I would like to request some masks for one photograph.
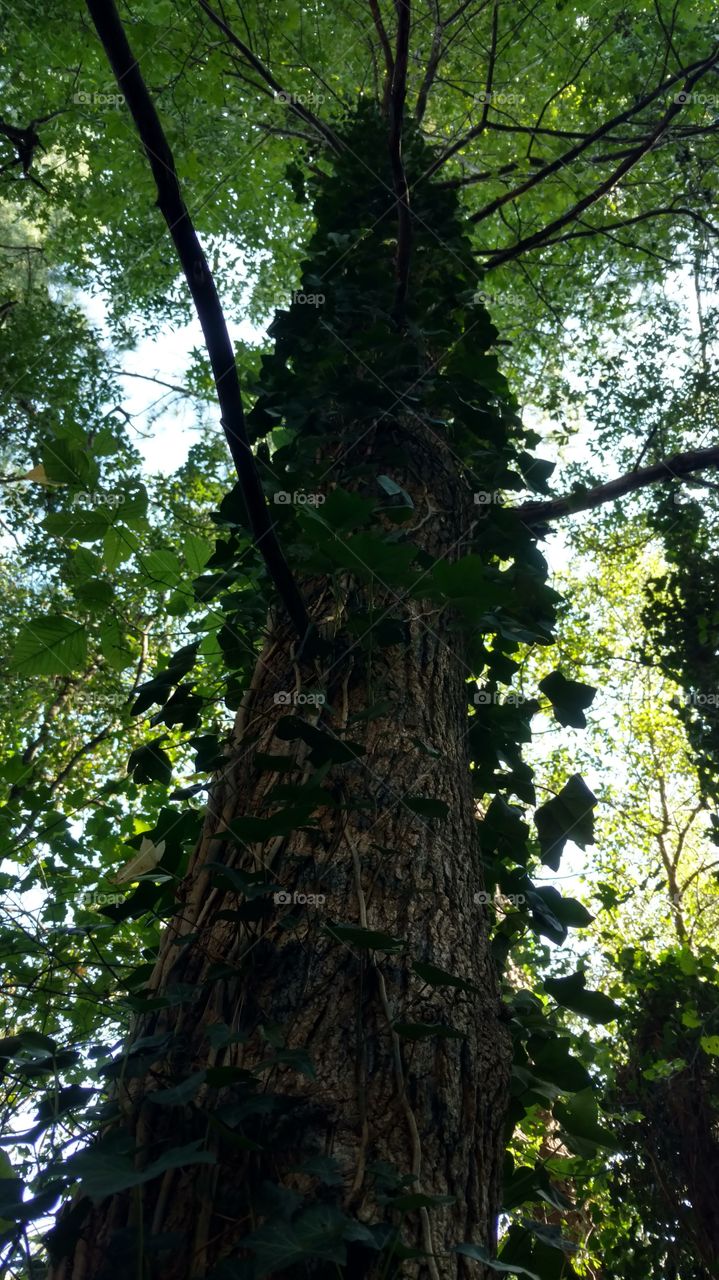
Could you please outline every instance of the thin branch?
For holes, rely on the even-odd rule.
[[[656,88],[638,102],[602,125],[591,134],[564,134],[554,131],[528,126],[502,125],[485,121],[475,126],[437,157],[426,176],[431,176],[460,150],[487,128],[502,131],[528,132],[538,134],[553,133],[558,136],[573,136],[582,139],[576,148],[572,148],[552,164],[552,171],[569,163],[592,143],[607,135],[614,129],[629,120],[667,91],[684,77],[691,77],[696,70],[701,76],[717,59],[713,57],[693,64],[666,79]],[[502,203],[519,195],[527,188],[524,184],[511,193],[507,193]],[[481,210],[470,220],[477,221],[488,215],[487,210]],[[533,176],[532,186],[540,173],[548,175],[541,170]]]
[[[230,42],[243,56],[273,91],[277,100],[282,102],[296,115],[319,132],[334,151],[339,153],[343,149],[341,141],[330,127],[324,123],[290,93],[285,91],[269,70],[244,42],[237,36],[220,15],[214,12],[206,0],[199,0],[199,4],[210,19],[225,35]]]
[[[239,380],[234,353],[214,280],[181,191],[173,156],[138,64],[133,56],[121,21],[113,0],[87,0],[88,9],[138,131],[157,187],[159,208],[165,218],[189,287],[202,328],[215,382],[224,431],[239,479],[255,542],[265,561],[269,573],[301,638],[308,634],[310,621],[301,595],[278,542],[246,431]]]
[[[370,9],[384,57],[386,73],[384,96],[384,108],[386,113],[389,106],[389,95],[394,73],[394,60],[389,40],[379,7],[378,0],[369,0]]]
[[[583,197],[562,215],[546,226],[497,255],[486,264],[486,270],[502,265],[522,253],[545,244],[554,233],[575,220],[588,208],[604,196],[651,150],[668,127],[672,119],[683,109],[684,103],[681,99],[685,97],[701,76],[719,61],[719,46],[696,73],[685,81],[683,93],[677,96],[654,130],[642,142],[596,189]]]
[[[402,323],[408,287],[412,232],[409,199],[409,189],[402,157],[402,136],[406,94],[410,25],[410,0],[396,0],[397,18],[396,48],[389,102],[389,152],[397,210],[398,228],[396,263],[396,276],[397,280],[393,315],[398,326]]]
[[[485,126],[488,119],[492,93],[497,53],[498,29],[499,0],[494,0],[492,18],[491,39],[486,76],[482,119],[481,123]]]
[[[682,77],[687,76],[687,85],[692,84],[717,61],[716,52],[711,58],[699,64],[700,73],[691,79],[691,68],[665,80],[660,87],[626,110],[600,126],[585,138],[567,151],[532,174],[524,183],[498,197],[470,217],[469,222],[477,223],[490,216],[506,203],[513,201],[549,176],[570,164],[594,143],[605,137],[614,129],[626,123]],[[683,103],[674,102],[664,117],[660,129],[655,128],[649,135],[649,140],[634,146],[628,154],[633,157],[641,149],[641,155],[665,131],[666,125],[681,109]]]
[[[205,393],[195,391],[189,388],[170,383],[158,377],[113,367],[108,371],[117,376],[125,378],[132,378],[150,382],[168,389],[184,397],[206,400],[211,400],[215,398]]]
[[[544,501],[526,503],[517,509],[525,523],[534,524],[590,510],[650,484],[676,479],[707,468],[719,466],[719,446],[712,446],[704,449],[677,454],[662,462],[643,468],[634,470],[622,476],[584,491]]]
[[[429,93],[435,78],[442,54],[442,41],[444,28],[440,20],[439,7],[437,3],[436,8],[437,17],[433,33],[431,48],[423,80],[419,92],[415,109],[415,118],[418,124],[422,122],[426,109]]]

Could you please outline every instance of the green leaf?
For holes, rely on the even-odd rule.
[[[437,1207],[443,1207],[457,1203],[457,1197],[449,1195],[434,1195],[416,1192],[406,1192],[389,1199],[388,1206],[401,1212],[413,1211],[422,1208],[429,1209]]]
[[[596,1100],[591,1088],[576,1094],[566,1102],[556,1102],[553,1107],[553,1114],[560,1122],[567,1133],[592,1144],[596,1147],[605,1147],[612,1150],[618,1150],[617,1137],[609,1130],[600,1125]]]
[[[147,1102],[164,1107],[182,1106],[189,1102],[195,1095],[206,1077],[205,1069],[190,1074],[176,1086],[149,1091],[145,1096]]]
[[[306,513],[307,515],[316,514],[317,518],[337,532],[344,532],[368,523],[372,519],[376,504],[375,500],[336,487],[327,497],[326,501],[316,513],[310,508]]]
[[[93,542],[102,538],[112,523],[112,517],[98,509],[85,511],[73,509],[69,512],[59,512],[48,515],[42,523],[47,532],[54,536],[79,542]]]
[[[529,1280],[541,1280],[540,1276],[535,1272],[515,1263],[505,1263],[498,1259],[493,1259],[484,1247],[469,1242],[454,1246],[454,1252],[481,1262],[492,1270],[499,1273],[524,1276],[529,1277]]]
[[[545,979],[544,989],[562,1006],[597,1023],[608,1023],[621,1016],[622,1010],[611,998],[599,992],[587,989],[585,976],[581,971],[564,978]]]
[[[15,645],[10,662],[11,668],[23,675],[65,675],[83,668],[87,660],[87,633],[85,625],[61,614],[36,618],[22,627]]]
[[[212,547],[205,539],[193,533],[188,533],[184,539],[183,550],[186,563],[193,578],[200,575],[212,553]]]
[[[559,670],[554,670],[539,683],[539,688],[551,701],[556,719],[562,725],[580,728],[586,728],[586,719],[583,713],[591,704],[597,692],[596,688],[565,677]]]
[[[311,749],[309,755],[310,761],[318,767],[327,762],[342,764],[352,762],[365,753],[365,748],[362,744],[345,739],[341,739],[333,734],[308,723],[298,716],[282,716],[275,726],[275,735],[282,740],[291,741],[299,739],[305,742]]]
[[[97,464],[85,449],[68,439],[54,441],[45,445],[42,451],[42,462],[48,479],[54,483],[65,484],[76,487],[93,488],[99,475]]]
[[[181,1168],[196,1164],[215,1164],[215,1156],[208,1151],[201,1149],[202,1139],[198,1139],[185,1146],[172,1148],[142,1170],[136,1168],[131,1156],[107,1146],[97,1145],[70,1157],[65,1167],[71,1178],[80,1182],[84,1192],[97,1202],[126,1189],[148,1182],[170,1169]]]
[[[100,632],[100,648],[109,665],[115,670],[120,671],[125,669],[133,660],[133,654],[128,644],[127,639],[117,621],[113,619]]]
[[[122,525],[113,525],[104,533],[103,544],[103,562],[109,572],[113,572],[136,551],[139,545],[139,540],[136,534],[131,530]]]
[[[586,785],[579,774],[573,774],[558,794],[535,811],[535,823],[539,838],[543,862],[554,870],[558,868],[566,842],[570,839],[583,849],[594,841],[594,823],[593,810],[597,803],[597,799]]]
[[[543,1079],[557,1086],[564,1091],[574,1092],[583,1090],[591,1086],[591,1078],[584,1064],[568,1052],[566,1040],[559,1039],[545,1040],[532,1038],[529,1043],[528,1051],[538,1075]]]
[[[448,987],[469,991],[477,991],[476,985],[470,981],[457,976],[439,967],[427,962],[415,961],[411,964],[413,971],[426,983],[431,986]]]
[[[172,764],[170,759],[163,749],[159,745],[164,739],[159,738],[137,748],[131,753],[128,763],[128,772],[132,774],[136,782],[143,783],[160,782],[164,785],[169,784],[172,774]]]
[[[255,1258],[254,1276],[255,1280],[316,1257],[341,1266],[346,1262],[345,1231],[351,1221],[333,1205],[315,1204],[290,1221],[276,1217],[242,1240],[241,1244],[252,1252]]]
[[[329,924],[324,927],[323,931],[337,941],[360,949],[375,950],[390,953],[399,953],[407,946],[405,941],[383,932],[346,924]]]
[[[157,550],[141,558],[141,566],[145,575],[149,578],[154,588],[164,588],[173,586],[182,579],[182,571],[180,561],[174,553],[168,550]]]

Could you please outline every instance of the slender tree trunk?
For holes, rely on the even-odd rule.
[[[227,1257],[242,1257],[241,1240],[271,1214],[263,1181],[306,1195],[317,1191],[317,1179],[301,1167],[308,1158],[332,1156],[342,1184],[319,1192],[361,1222],[400,1224],[404,1244],[432,1255],[403,1264],[409,1274],[447,1277],[462,1274],[465,1264],[450,1248],[463,1240],[494,1246],[510,1051],[481,907],[473,899],[481,884],[466,738],[468,673],[451,617],[374,580],[371,589],[348,575],[339,592],[318,579],[301,584],[313,615],[332,642],[329,658],[297,664],[287,625],[272,623],[236,724],[227,767],[214,788],[206,822],[148,990],[172,1002],[142,1017],[131,1038],[172,1035],[149,1072],[125,1081],[119,1093],[124,1124],[134,1136],[137,1163],[145,1168],[168,1147],[201,1139],[216,1163],[183,1167],[92,1206],[88,1199],[74,1207],[80,1239],[52,1271],[53,1280],[98,1280],[123,1273],[152,1276],[154,1280],[200,1280]],[[435,560],[462,555],[476,509],[451,451],[417,418],[365,433],[348,423],[335,436],[336,469],[365,460],[381,473],[384,457],[405,458],[392,472],[415,501],[413,541]],[[356,758],[330,766],[309,828],[253,844],[216,838],[243,815],[266,816],[277,809],[282,787],[318,778],[310,744],[276,735],[287,712],[356,745]],[[270,1098],[267,1115],[251,1104],[239,1070],[216,1074],[176,1107],[153,1105],[149,1095],[206,1068],[253,1070]],[[209,864],[220,862],[302,895],[323,895],[322,903],[283,904],[269,895],[246,898]],[[390,611],[403,622],[395,643],[372,646],[349,638],[343,624],[371,608],[375,620]],[[377,1161],[392,1167],[409,1193],[453,1198],[451,1204],[402,1210],[383,1205]],[[397,952],[365,949],[327,934],[326,925],[341,922],[404,940]],[[350,1274],[392,1274],[386,1259],[359,1244],[349,1244]],[[425,985],[410,965],[427,961],[467,980],[473,987]],[[450,1025],[459,1035],[409,1039],[393,1028],[404,1023]],[[422,816],[412,808],[416,796],[445,802],[447,818]],[[301,701],[320,692],[325,704]],[[147,1270],[136,1260],[144,1247]]]

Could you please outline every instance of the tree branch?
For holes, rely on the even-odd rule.
[[[410,0],[396,0],[397,18],[397,35],[389,104],[389,152],[397,210],[398,228],[396,263],[397,282],[393,312],[394,319],[399,326],[402,322],[408,287],[412,232],[409,199],[409,189],[402,157],[402,135],[405,105],[409,46],[410,20]]]
[[[269,573],[301,638],[305,638],[311,625],[303,600],[276,537],[257,468],[246,431],[239,380],[233,349],[215,284],[181,191],[173,156],[138,64],[133,55],[113,0],[87,0],[88,10],[137,128],[157,187],[159,208],[165,218],[186,278],[203,332],[216,386],[223,428],[239,479],[255,542],[263,557]]]
[[[324,123],[290,93],[285,91],[269,70],[244,42],[237,36],[220,15],[214,12],[206,0],[199,0],[200,5],[212,22],[221,30],[229,41],[243,56],[273,91],[276,97],[286,105],[293,113],[316,129],[335,152],[342,151],[342,143],[332,129]]]
[[[379,7],[378,0],[369,0],[370,9],[384,57],[386,73],[384,100],[384,107],[387,111],[389,104],[389,95],[394,73],[394,60],[389,40]]]
[[[477,223],[490,216],[506,203],[513,201],[549,176],[570,164],[592,145],[609,134],[614,129],[626,123],[680,79],[686,77],[685,91],[716,62],[716,52],[710,58],[670,77],[643,99],[602,125],[559,157],[545,165],[534,173],[522,184],[492,201],[470,217],[469,222]],[[656,129],[649,134],[649,139],[633,147],[628,155],[633,156],[641,150],[642,155],[659,135]],[[662,126],[659,132],[664,132],[666,125],[678,112],[683,104],[675,101],[663,118]],[[693,79],[692,72],[698,72]]]
[[[583,491],[544,501],[526,503],[516,509],[525,523],[534,524],[593,509],[636,490],[654,483],[677,479],[703,469],[719,466],[719,446],[712,446],[707,448],[676,454],[665,461],[632,471],[613,480]]]
[[[543,245],[552,238],[554,233],[577,219],[579,215],[605,195],[650,151],[674,118],[683,108],[686,97],[695,83],[719,60],[719,46],[693,75],[689,76],[685,81],[682,93],[678,95],[654,129],[596,189],[583,197],[553,222],[498,254],[485,265],[486,271],[513,259],[521,253]]]

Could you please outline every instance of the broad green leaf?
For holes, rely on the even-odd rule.
[[[66,675],[83,668],[87,660],[87,633],[85,624],[61,614],[36,618],[22,626],[10,660],[12,669],[23,675]]]

